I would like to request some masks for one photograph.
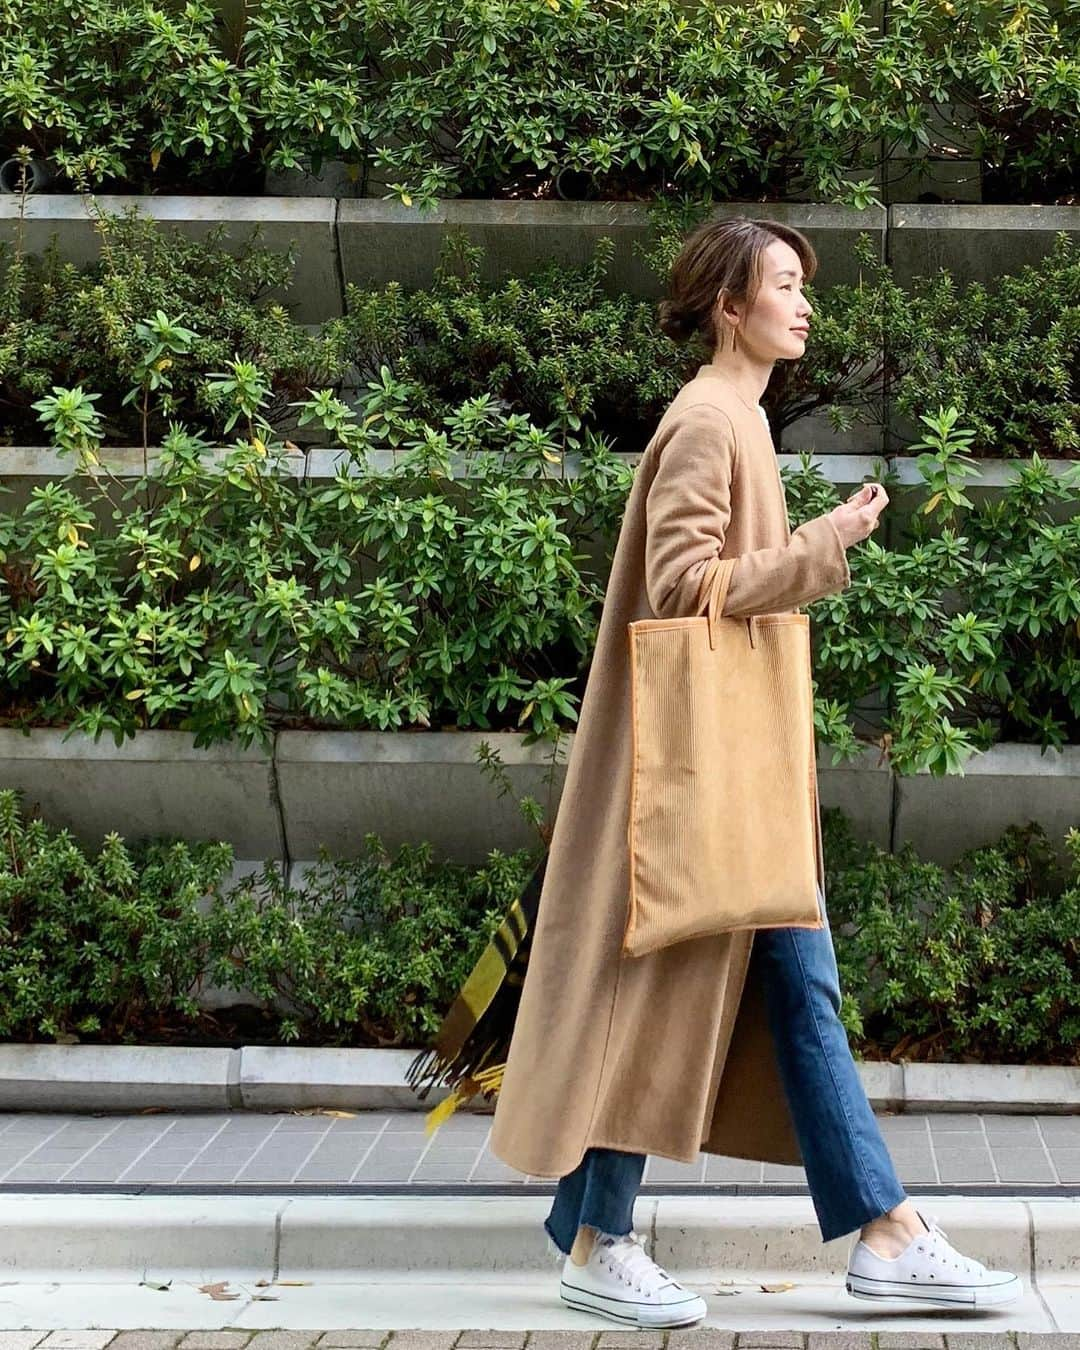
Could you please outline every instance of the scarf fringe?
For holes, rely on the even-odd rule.
[[[499,1063],[475,1075],[462,1078],[443,1100],[425,1116],[425,1135],[431,1135],[463,1104],[479,1093],[486,1099],[497,1097],[502,1081],[505,1063]]]

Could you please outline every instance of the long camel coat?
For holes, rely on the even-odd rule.
[[[791,531],[782,481],[763,409],[744,404],[727,379],[705,364],[671,401],[639,462],[620,529],[586,688],[554,826],[527,971],[492,1125],[491,1152],[524,1174],[553,1179],[574,1171],[589,1147],[604,1147],[691,1162],[702,1152],[797,1165],[803,1161],[781,1083],[760,992],[747,976],[754,932],[750,930],[687,940],[635,959],[620,955],[629,902],[627,839],[631,750],[628,621],[702,614],[708,602],[699,585],[710,558],[738,556],[723,613],[735,617],[794,610],[851,584],[844,545],[833,523],[822,515]],[[815,842],[818,881],[825,895],[819,806]]]

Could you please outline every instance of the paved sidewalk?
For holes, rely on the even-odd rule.
[[[865,1332],[731,1331],[702,1326],[649,1332],[642,1330],[417,1330],[257,1331],[242,1330],[194,1331],[0,1331],[0,1350],[133,1350],[620,1350],[632,1346],[636,1350],[734,1350],[1080,1350],[1080,1336],[1068,1333],[996,1332]]]
[[[458,1111],[431,1137],[424,1133],[423,1111],[239,1113],[167,1113],[128,1115],[0,1114],[0,1189],[99,1186],[352,1188],[451,1186],[456,1188],[554,1186],[552,1179],[525,1177],[493,1156],[488,1147],[492,1115]],[[878,1116],[903,1184],[931,1192],[936,1186],[976,1194],[1080,1193],[1080,1116],[931,1114]],[[805,1192],[804,1169],[701,1154],[690,1166],[650,1155],[641,1185],[671,1191],[700,1186],[731,1194]]]

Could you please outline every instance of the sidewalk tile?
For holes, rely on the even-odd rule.
[[[685,1328],[675,1328],[670,1331],[668,1346],[670,1350],[677,1346],[681,1350],[733,1350],[735,1339],[735,1332],[699,1326]]]
[[[805,1342],[805,1334],[797,1331],[752,1331],[754,1332],[738,1332],[738,1350],[801,1350]]]
[[[637,1350],[662,1350],[664,1332],[657,1330],[653,1331],[633,1330],[605,1330],[600,1333],[597,1344],[597,1350],[621,1350],[625,1347],[632,1346]]]
[[[456,1344],[457,1350],[522,1350],[527,1333],[525,1330],[507,1330],[489,1329],[485,1330],[463,1330]]]
[[[927,1332],[897,1332],[882,1331],[878,1333],[878,1350],[943,1350],[944,1342],[942,1334]]]
[[[240,1350],[251,1338],[254,1332],[247,1330],[229,1330],[207,1331],[190,1331],[179,1344],[179,1350]]]
[[[937,1160],[942,1183],[973,1182],[993,1182],[994,1176],[990,1155],[985,1151],[937,1148]]]
[[[530,1350],[590,1350],[596,1333],[592,1331],[542,1329],[530,1332],[528,1346]],[[730,1346],[718,1346],[715,1350],[730,1350]],[[673,1330],[672,1337],[676,1336]]]
[[[315,1344],[319,1334],[316,1330],[304,1331],[278,1330],[258,1331],[249,1344],[248,1350],[306,1350]]]
[[[1020,1331],[1017,1336],[1019,1350],[1080,1350],[1080,1334],[1055,1332],[1045,1333],[1036,1333]]]
[[[871,1334],[867,1332],[839,1332],[819,1333],[809,1333],[807,1350],[871,1350]]]
[[[1080,1148],[1057,1148],[1050,1144],[1050,1154],[1061,1184],[1072,1184],[1080,1182]]]
[[[109,1350],[173,1350],[183,1333],[179,1330],[131,1330],[122,1332],[110,1343]]]
[[[97,1329],[93,1330],[58,1330],[50,1332],[42,1345],[48,1347],[62,1347],[66,1350],[102,1350],[117,1334],[116,1330]]]
[[[1007,1183],[1025,1182],[1053,1184],[1054,1178],[1049,1160],[1042,1149],[1017,1147],[1002,1151],[995,1159],[1000,1181]]]
[[[44,1331],[8,1331],[0,1330],[0,1350],[30,1350],[48,1334]]]
[[[948,1350],[1013,1350],[1012,1336],[1005,1332],[978,1332],[956,1333],[948,1332],[946,1336]]]
[[[387,1330],[339,1329],[323,1333],[318,1342],[318,1350],[376,1350],[392,1333]]]
[[[450,1350],[460,1333],[460,1330],[441,1330],[408,1329],[394,1332],[386,1350]]]

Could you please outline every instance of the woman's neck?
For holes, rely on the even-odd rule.
[[[712,370],[730,381],[747,403],[751,405],[759,404],[769,381],[772,371],[772,362],[764,365],[749,358],[742,353],[727,352],[722,355],[716,354],[709,364]]]

